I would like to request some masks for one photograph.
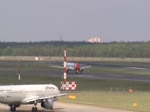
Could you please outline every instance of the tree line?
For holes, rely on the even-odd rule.
[[[56,41],[43,41],[41,42],[0,42],[0,56],[63,56],[64,47],[65,48],[67,48],[67,54],[68,56],[87,57],[119,57],[124,58],[128,57],[139,58],[150,58],[150,42],[115,42],[103,43],[99,43],[95,44],[86,42],[82,42],[74,41],[76,42]]]

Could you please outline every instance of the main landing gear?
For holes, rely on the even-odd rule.
[[[32,107],[32,112],[38,112],[37,107]]]
[[[10,112],[15,112],[16,110],[16,109],[15,105],[10,105]]]
[[[37,106],[37,102],[35,100],[34,105],[34,107],[32,107],[32,112],[38,112],[38,110],[36,106]]]

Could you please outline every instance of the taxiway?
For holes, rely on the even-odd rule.
[[[91,106],[86,105],[72,104],[57,102],[55,102],[54,106],[54,110],[51,111],[44,109],[40,107],[40,104],[37,105],[38,109],[38,112],[49,112],[47,111],[52,112],[80,112],[78,111],[83,112],[133,112],[131,111],[120,110],[116,109],[106,108]],[[18,107],[16,112],[31,112],[31,109],[33,105],[21,105],[19,108]],[[1,104],[0,105],[0,112],[9,112],[9,107],[7,105]]]

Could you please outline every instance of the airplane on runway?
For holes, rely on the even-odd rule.
[[[66,63],[67,74],[68,73],[70,72],[68,71],[74,71],[75,73],[79,73],[83,72],[84,69],[89,68],[92,66],[87,66],[82,64],[76,63]],[[65,68],[62,66],[51,66],[49,67],[60,68]]]
[[[76,63],[67,63],[66,59],[67,61],[66,57],[67,58],[66,52],[66,48],[65,47],[64,54],[64,62],[66,65],[67,74],[69,71],[75,71],[75,73],[79,73],[83,72],[83,69],[89,68],[92,66],[87,66],[82,64]],[[63,68],[64,70],[64,65],[62,66],[51,66],[49,67],[59,68]]]
[[[53,110],[53,105],[54,101],[56,101],[59,96],[63,96],[66,94],[60,94],[60,92],[56,86],[51,84],[40,84],[38,85],[14,85],[4,86],[0,86],[0,103],[6,104],[10,106],[10,112],[15,112],[17,107],[18,107],[24,104],[34,104],[34,106],[32,108],[32,112],[36,112],[38,111],[37,106],[36,108],[37,103],[41,103],[41,107],[46,109]]]

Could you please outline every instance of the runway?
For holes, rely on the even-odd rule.
[[[40,76],[63,76],[63,70],[60,69],[56,70],[56,69],[54,70],[48,66],[53,65],[61,64],[63,63],[53,62],[41,62],[37,63],[29,62],[22,62],[22,66],[24,66],[25,67],[21,70],[21,74],[33,75]],[[132,75],[128,74],[122,74],[104,73],[98,73],[92,72],[94,73],[88,73],[86,70],[82,72],[84,73],[74,74],[76,73],[68,73],[68,76],[73,77],[91,78],[102,79],[109,79],[126,80],[139,81],[150,82],[150,75],[146,75],[142,74],[140,75],[136,74]],[[150,67],[145,65],[146,66],[142,65],[132,66],[123,65],[107,64],[95,62],[94,63],[84,62],[83,64],[87,65],[91,65],[91,66],[99,68],[100,67],[107,67],[119,69],[122,68],[126,68],[124,69],[129,70],[134,69],[135,71],[138,70],[150,70]],[[0,69],[0,74],[16,74],[17,67],[17,65],[15,69],[11,69],[11,67],[17,64],[15,63],[17,62],[11,62],[3,63],[1,62],[0,64],[2,64],[1,66],[4,68]],[[29,66],[33,64],[40,64],[42,66],[50,68],[48,70],[44,69],[37,69],[39,70],[33,69],[27,69],[25,68]],[[8,69],[9,67],[10,69]]]
[[[70,77],[74,77],[89,78],[104,79],[113,79],[122,80],[126,80],[139,81],[150,82],[150,75],[138,75],[134,74],[136,75],[122,74],[112,74],[96,73],[82,73],[78,74],[72,73],[67,75]],[[43,71],[37,70],[39,71],[31,70],[29,71],[23,71],[22,74],[32,75],[39,76],[63,76],[63,73],[59,71]],[[14,70],[4,70],[0,69],[0,74],[6,74],[11,73],[16,74]]]
[[[150,76],[146,75],[126,75],[112,74],[80,74],[78,75],[69,75],[72,77],[76,77],[89,78],[104,79],[113,79],[122,80],[126,80],[139,81],[150,82]]]
[[[122,74],[112,74],[96,73],[83,73],[77,74],[73,73],[69,73],[68,76],[70,77],[74,77],[89,78],[104,79],[113,79],[122,80],[126,80],[139,81],[150,82],[150,75],[138,75],[134,74],[136,75]],[[60,76],[62,75],[63,77],[63,73],[58,71],[59,72],[53,72],[49,71],[51,72],[46,71],[48,72],[44,71],[27,71],[26,74],[30,74],[34,75],[38,76],[37,75],[56,76]]]
[[[47,110],[40,107],[40,104],[37,105],[38,109],[38,112],[80,112],[78,111],[85,112],[131,112],[133,111],[118,110],[117,109],[105,108],[92,106],[73,104],[63,103],[59,102],[55,102],[54,106],[54,110],[52,111]],[[16,112],[31,112],[31,109],[33,105],[23,105],[19,107]],[[6,105],[0,104],[0,112],[9,112],[9,107]]]

